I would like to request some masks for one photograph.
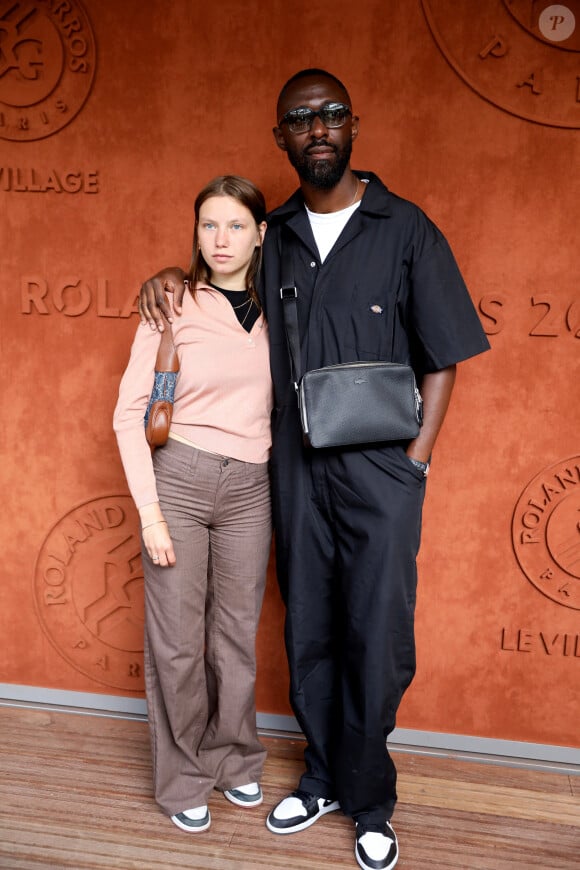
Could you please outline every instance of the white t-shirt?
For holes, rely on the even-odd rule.
[[[339,211],[328,213],[320,213],[312,212],[305,206],[322,263],[325,260],[351,216],[360,205],[361,199],[350,206]]]

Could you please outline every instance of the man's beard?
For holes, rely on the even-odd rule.
[[[323,159],[312,160],[306,150],[295,154],[289,149],[287,153],[290,162],[302,180],[314,187],[323,190],[329,190],[335,187],[342,177],[349,163],[352,150],[352,143],[350,138],[343,148],[333,146],[335,153],[332,159],[327,160]],[[316,142],[317,146],[330,144],[325,142]]]

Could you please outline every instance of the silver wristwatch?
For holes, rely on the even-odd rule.
[[[430,462],[423,462],[419,460],[415,459],[411,457],[408,457],[411,463],[416,467],[423,472],[424,478],[428,475],[430,467]]]

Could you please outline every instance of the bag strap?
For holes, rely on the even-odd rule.
[[[291,376],[295,389],[297,389],[301,376],[301,364],[300,341],[297,304],[297,289],[295,283],[290,246],[284,242],[288,232],[284,225],[281,231],[281,282],[280,295],[282,302],[287,345],[290,360]]]
[[[166,320],[164,331],[162,332],[155,365],[155,371],[162,372],[179,372],[179,360],[175,348],[173,340],[172,331],[170,323]]]

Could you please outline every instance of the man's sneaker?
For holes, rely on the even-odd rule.
[[[314,823],[317,819],[326,814],[341,809],[338,801],[318,797],[302,790],[296,790],[280,802],[269,814],[266,821],[267,828],[272,832],[278,834],[287,834],[297,832],[305,829]]]
[[[210,827],[211,819],[210,813],[206,804],[202,806],[186,810],[171,816],[171,821],[177,826],[183,830],[189,832],[201,832],[206,830]]]
[[[257,782],[247,784],[230,789],[224,790],[224,794],[227,799],[238,806],[249,807],[254,807],[260,805],[263,800],[262,792],[260,786]]]
[[[356,835],[355,856],[359,866],[365,870],[391,870],[397,863],[399,855],[398,842],[394,831],[389,821],[382,825],[356,823]]]

